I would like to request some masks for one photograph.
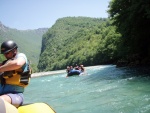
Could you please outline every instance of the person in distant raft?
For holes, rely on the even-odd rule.
[[[23,104],[23,100],[24,100],[23,96],[24,88],[28,85],[31,74],[31,70],[29,66],[29,63],[25,54],[24,53],[20,53],[18,52],[18,48],[17,44],[13,41],[11,40],[10,40],[3,42],[1,45],[1,54],[3,54],[7,60],[3,61],[4,62],[0,63],[0,98],[1,98],[10,103],[16,107],[18,107]]]

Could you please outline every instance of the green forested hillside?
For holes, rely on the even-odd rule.
[[[118,57],[119,57],[117,53],[117,48],[121,34],[115,32],[115,27],[110,25],[111,23],[112,22],[107,19],[103,18],[99,18],[77,17],[65,17],[67,18],[62,18],[57,20],[55,24],[49,29],[47,33],[43,35],[42,44],[42,46],[40,58],[38,66],[39,71],[57,70],[66,68],[67,65],[84,64],[85,66],[89,66],[101,64],[111,63],[115,62]]]
[[[31,30],[22,30],[12,29],[5,26],[1,23],[0,24],[0,43],[1,43],[6,40],[13,40],[17,43],[19,47],[19,51],[25,53],[28,57],[31,62],[32,65],[34,69],[35,70],[38,63],[40,53],[41,49],[42,35],[48,30],[47,28]],[[0,60],[2,61],[2,58],[1,57],[4,55],[1,55]]]
[[[46,71],[64,69],[68,65],[83,64],[84,66],[88,66],[104,64],[113,63],[118,62],[117,65],[124,66],[132,66],[139,65],[137,66],[146,65],[150,65],[150,4],[150,0],[111,0],[108,11],[109,15],[109,19],[103,18],[99,18],[77,17],[67,17],[58,19],[52,27],[47,30],[47,29],[30,30],[22,31],[14,29],[10,29],[0,24],[0,42],[7,39],[11,39],[15,40],[18,44],[21,51],[27,54],[31,60],[31,64],[38,64],[38,71]],[[0,61],[2,58],[0,55]],[[40,59],[39,56],[39,52],[40,54]]]
[[[122,39],[121,37],[122,42],[121,49],[122,53],[120,52],[122,57],[130,64],[133,65],[150,65],[150,0],[112,0],[110,3],[109,7],[110,7],[108,12],[109,12],[111,20],[113,20],[113,25],[117,26],[117,31],[121,33],[122,35]]]

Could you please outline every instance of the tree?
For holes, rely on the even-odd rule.
[[[122,35],[123,41],[122,45],[122,49],[125,48],[126,48],[126,54],[124,51],[124,55],[127,54],[129,55],[138,54],[142,57],[149,57],[150,55],[150,4],[150,0],[112,0],[110,3],[109,9],[108,11],[110,15],[110,17],[113,21],[113,24],[117,26],[117,31],[119,31]]]

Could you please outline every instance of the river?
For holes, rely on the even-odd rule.
[[[24,93],[25,99],[25,103],[43,102],[47,103],[58,113],[150,113],[150,76],[149,69],[142,68],[118,68],[114,65],[102,65],[86,69],[86,75],[80,76],[74,76],[66,78],[66,73],[58,73],[53,75],[31,78],[30,85],[26,89]]]

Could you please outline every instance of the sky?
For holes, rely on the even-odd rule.
[[[107,13],[109,2],[111,0],[0,0],[0,22],[4,25],[8,27],[13,28],[20,30],[34,29],[43,28],[49,28],[53,25],[55,24],[56,20],[65,17],[77,17],[79,16],[97,18],[106,18],[108,17],[108,13]]]

